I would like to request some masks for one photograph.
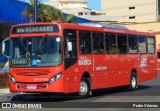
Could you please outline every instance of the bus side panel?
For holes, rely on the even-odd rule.
[[[157,69],[160,70],[160,59],[157,59]]]
[[[74,66],[72,66],[65,71],[64,74],[65,75],[64,79],[65,89],[65,93],[70,93],[75,92],[76,82],[77,75],[76,71],[77,69],[75,64]]]
[[[94,61],[92,60],[94,60],[92,55],[84,54],[85,55],[81,54],[80,54],[78,58],[77,64],[78,70],[77,77],[77,81],[75,86],[77,86],[75,88],[76,92],[79,92],[80,88],[80,84],[81,80],[84,75],[89,75],[90,79],[91,90],[92,89],[95,87],[95,81],[94,83],[95,75],[94,77],[93,67]]]
[[[129,54],[127,60],[128,60],[128,64],[127,67],[129,68],[127,76],[128,82],[127,82],[129,86],[130,82],[131,73],[134,69],[136,72],[138,77],[139,77],[139,72],[138,74],[139,70],[139,63],[140,65],[139,60],[139,55],[137,54]],[[140,78],[138,78],[138,79],[139,79]]]
[[[113,62],[115,61],[112,60],[112,56],[113,56],[115,55],[111,55],[107,54],[105,59],[105,63],[107,67],[106,76],[105,77],[105,81],[106,85],[104,86],[108,87],[112,87],[116,86],[117,82],[117,75],[116,77],[117,73],[114,68],[115,68],[118,66],[114,64],[117,64]]]
[[[157,67],[156,63],[157,65],[157,63],[155,55],[144,55],[140,57],[139,73],[140,76],[139,77],[140,83],[143,82],[156,78],[158,76]]]
[[[113,76],[112,82],[113,82],[111,87],[119,86],[118,85],[118,74],[119,74],[117,69],[118,69],[119,60],[117,59],[119,59],[117,54],[110,55],[111,57],[111,61],[110,68],[108,70],[112,72],[112,76]]]
[[[158,76],[157,67],[157,63],[156,56],[152,54],[148,54],[147,59],[147,70],[149,73],[148,72],[149,77],[148,75],[146,79],[149,80],[156,78]]]
[[[117,72],[118,70],[117,79],[118,77],[117,84],[118,82],[117,86],[121,86],[126,85],[128,84],[129,76],[129,69],[130,65],[128,59],[128,54],[118,54],[117,62],[118,60],[117,67]]]
[[[139,56],[138,67],[138,81],[139,83],[143,82],[156,78],[158,75],[157,69],[157,65],[156,56],[153,54],[149,54],[147,55],[141,55]]]
[[[105,85],[107,81],[105,81],[107,69],[109,63],[110,62],[106,60],[108,60],[105,56],[104,54],[95,54],[93,58],[93,69],[94,81],[93,79],[94,83],[94,88],[96,89],[105,88],[106,86]]]
[[[92,86],[90,87],[94,87],[93,84],[94,84],[93,80],[94,82],[93,76],[90,74],[92,74],[93,66],[92,67],[93,61],[92,56],[89,56],[85,55],[83,56],[79,56],[77,61],[76,64],[73,65],[68,68],[64,71],[65,75],[64,73],[65,77],[65,93],[79,92],[80,88],[80,82],[84,73],[88,73],[90,77],[91,81],[92,85],[91,83]]]

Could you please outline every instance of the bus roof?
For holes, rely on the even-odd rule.
[[[13,25],[11,29],[12,31],[13,27],[22,26],[27,26],[42,25],[47,25],[56,24],[60,26],[61,28],[59,29],[63,28],[82,30],[94,31],[107,32],[116,33],[129,34],[142,35],[155,36],[155,33],[149,32],[143,32],[134,30],[130,30],[127,28],[126,27],[113,24],[109,24],[95,23],[84,23],[78,24],[68,23],[64,23],[60,21],[54,21],[50,22],[45,22],[29,23],[23,24]]]
[[[89,23],[80,23],[79,25],[89,26],[96,27],[107,28],[111,29],[115,29],[128,30],[128,28],[124,26],[112,24],[110,23],[98,23],[93,22]]]

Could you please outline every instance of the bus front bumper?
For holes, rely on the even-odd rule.
[[[32,93],[41,93],[45,92],[44,93],[48,92],[52,92],[65,93],[63,83],[61,82],[63,82],[62,78],[50,84],[48,83],[15,83],[15,84],[10,80],[9,79],[10,88],[10,92],[17,92]]]

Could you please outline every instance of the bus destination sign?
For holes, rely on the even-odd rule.
[[[59,32],[59,30],[58,25],[35,25],[33,26],[17,26],[13,27],[12,32],[12,34],[19,34],[34,33],[48,33]]]

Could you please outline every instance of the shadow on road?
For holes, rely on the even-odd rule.
[[[139,85],[137,89],[135,90],[137,91],[129,91],[121,87],[111,88],[97,90],[93,91],[93,96],[101,96],[105,95],[114,96],[144,96],[146,92],[146,90],[150,92],[151,89],[152,91],[155,86],[149,86],[143,85]]]
[[[160,93],[157,92],[160,92],[160,86],[152,86],[140,85],[136,91],[128,91],[124,90],[120,87],[115,88],[111,88],[96,90],[92,92],[92,96],[90,98],[100,97],[107,96],[160,96]],[[22,94],[19,94],[12,97],[14,98],[11,98],[11,101],[14,102],[18,101],[33,102],[60,102],[74,100],[79,99],[79,97],[75,94],[67,94],[69,95],[59,94],[50,93],[44,94],[35,94],[26,93]]]
[[[39,94],[33,94],[27,93],[29,94],[25,93],[23,94],[16,95],[10,100],[13,101],[23,101],[27,102],[25,101],[30,102],[43,102],[41,101],[46,102],[58,102],[67,101],[71,100],[78,99],[78,96],[75,94],[67,94],[69,95],[61,94],[53,93]]]

